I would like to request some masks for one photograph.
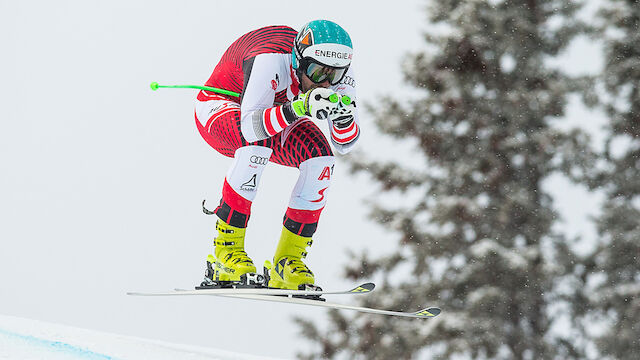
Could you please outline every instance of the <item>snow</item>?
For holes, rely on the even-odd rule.
[[[609,145],[610,156],[616,160],[620,160],[629,153],[629,149],[633,148],[634,145],[637,140],[626,134],[619,135],[614,137]]]
[[[473,291],[468,295],[468,300],[471,306],[476,306],[479,304],[481,304],[488,299],[501,297],[502,291],[498,287],[492,286],[484,286]]]
[[[514,57],[510,54],[504,54],[500,59],[500,64],[501,68],[504,72],[509,73],[513,71],[516,67],[517,63]]]
[[[494,240],[490,239],[482,239],[470,247],[470,251],[472,255],[478,258],[484,257],[493,253],[501,257],[510,268],[515,269],[522,269],[526,268],[528,262],[522,254],[521,256],[522,251],[509,250],[498,243]]]
[[[637,297],[636,296],[640,295],[640,284],[634,283],[626,283],[628,284],[623,284],[616,286],[615,290],[617,291],[615,292],[621,296]]]
[[[204,347],[190,346],[107,333],[16,317],[0,315],[0,359],[9,359],[13,360],[30,359],[64,360],[77,359],[108,360],[135,359],[152,359],[157,360],[181,359],[198,360],[202,359],[215,360],[247,360],[270,359],[263,356],[257,356],[213,349]],[[211,337],[216,335],[212,330]]]

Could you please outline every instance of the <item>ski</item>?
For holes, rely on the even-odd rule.
[[[374,290],[376,284],[368,282],[360,285],[348,290],[333,291],[315,290],[295,290],[281,289],[262,287],[240,287],[218,288],[202,288],[193,290],[177,289],[172,291],[156,292],[128,292],[127,295],[140,296],[173,296],[196,295],[240,295],[287,296],[318,297],[322,295],[359,294],[368,293]]]
[[[337,303],[300,298],[252,294],[224,294],[215,294],[220,296],[263,301],[287,303],[316,306],[337,309],[350,310],[367,313],[413,318],[420,318],[424,319],[436,317],[442,311],[436,307],[430,307],[414,312],[406,312],[383,310],[374,308],[355,306]]]
[[[375,286],[373,283],[365,283],[350,290],[334,291],[312,290],[294,290],[267,288],[245,288],[247,287],[228,288],[198,289],[194,290],[176,289],[172,291],[158,292],[129,292],[128,295],[139,296],[178,296],[209,295],[238,298],[243,299],[297,304],[356,311],[375,314],[425,319],[434,317],[440,314],[441,310],[436,307],[430,307],[414,312],[407,312],[393,311],[328,302],[319,295],[361,294],[372,292]]]

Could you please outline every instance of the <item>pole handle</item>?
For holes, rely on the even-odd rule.
[[[231,96],[236,97],[240,97],[240,94],[232,91],[207,86],[191,85],[161,85],[156,82],[152,82],[150,85],[150,88],[155,91],[159,88],[186,88],[204,90],[212,92]]]

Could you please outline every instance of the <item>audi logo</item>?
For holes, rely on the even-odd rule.
[[[343,79],[340,83],[342,83],[348,85],[349,85],[355,88],[355,79],[351,78],[353,77],[347,76],[345,75]]]
[[[257,155],[253,155],[252,157],[251,155],[250,162],[252,163],[261,165],[265,165],[268,163],[269,159],[270,158],[255,156]]]

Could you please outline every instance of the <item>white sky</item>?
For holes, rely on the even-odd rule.
[[[297,28],[311,19],[328,18],[341,24],[352,35],[359,101],[374,103],[377,95],[408,90],[402,87],[400,64],[403,55],[422,46],[420,30],[425,17],[421,1],[258,1],[28,1],[4,1],[0,1],[0,62],[0,313],[147,338],[280,357],[291,357],[304,346],[288,341],[298,330],[289,319],[298,315],[322,321],[326,315],[322,309],[216,298],[131,298],[124,293],[133,290],[163,290],[194,285],[202,278],[206,256],[211,250],[215,218],[202,215],[199,202],[206,197],[211,208],[219,200],[221,185],[231,160],[218,154],[200,138],[193,120],[194,90],[149,90],[151,80],[167,84],[204,84],[226,47],[243,33],[265,25],[284,24]],[[328,289],[351,285],[340,278],[346,250],[367,248],[378,254],[394,246],[395,236],[365,220],[367,210],[363,200],[374,196],[376,187],[363,176],[351,177],[339,160],[330,197],[308,259],[319,283]],[[258,265],[272,256],[297,170],[271,165],[265,172],[254,207],[247,238],[247,250]],[[364,130],[359,148],[380,152],[383,142],[376,138],[370,116],[360,112]],[[557,192],[565,195],[569,213],[586,207],[576,202],[584,193]],[[585,210],[568,223],[581,228]]]

